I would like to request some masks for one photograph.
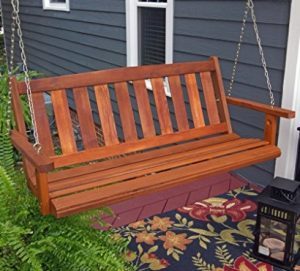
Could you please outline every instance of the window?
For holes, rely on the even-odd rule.
[[[126,0],[127,46],[127,66],[131,66],[166,63],[172,63],[173,59],[173,0]]]
[[[171,63],[173,62],[173,4],[174,0],[126,0],[127,51],[127,66],[133,66],[154,64]],[[171,96],[169,85],[167,80],[164,81],[166,96]],[[146,85],[148,89],[152,89],[151,82],[146,79]]]
[[[43,9],[50,10],[57,10],[66,11],[70,11],[70,9],[69,0],[43,0]]]

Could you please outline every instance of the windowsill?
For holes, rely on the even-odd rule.
[[[43,4],[43,10],[47,10],[58,11],[70,12],[70,8],[68,0],[66,3],[51,3],[47,2],[44,0],[45,2]]]
[[[44,7],[43,10],[46,11],[59,11],[66,12],[70,12],[70,9],[65,7],[54,8],[52,7]]]

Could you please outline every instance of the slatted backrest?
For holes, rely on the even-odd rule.
[[[33,80],[31,85],[33,94],[34,107],[36,112],[38,131],[41,135],[41,142],[47,154],[54,156],[54,144],[49,126],[50,121],[44,103],[44,92],[50,94],[62,156],[66,157],[73,153],[79,152],[74,132],[74,127],[70,113],[68,97],[72,97],[76,108],[83,148],[85,150],[94,150],[98,145],[94,120],[97,113],[103,132],[104,140],[103,153],[101,157],[133,151],[209,135],[231,132],[231,127],[218,59],[212,56],[208,61],[124,68],[57,77]],[[24,94],[26,90],[24,83],[18,83],[19,94]],[[90,95],[95,96],[94,113],[92,109]],[[166,90],[170,90],[171,97],[166,96]]]

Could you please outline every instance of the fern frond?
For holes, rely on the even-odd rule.
[[[0,172],[0,271],[7,271],[19,270],[26,271],[51,271],[55,270],[90,271],[119,271],[134,270],[132,266],[126,262],[123,256],[127,246],[127,241],[114,241],[111,232],[102,232],[91,227],[92,218],[100,215],[95,211],[58,220],[51,216],[44,217],[40,215],[38,200],[32,196],[26,185],[25,176],[15,169],[16,156],[7,131],[8,118],[13,126],[12,116],[8,114],[8,75],[6,70],[0,77]],[[30,129],[30,119],[26,99],[22,100],[25,121]]]
[[[92,218],[96,211],[87,214],[74,216],[58,220],[51,216],[43,217],[39,214],[39,208],[37,200],[31,195],[26,186],[24,176],[19,173],[15,173],[16,178],[12,179],[5,171],[3,167],[0,167],[0,264],[0,270],[8,271],[17,270],[47,270],[98,271],[117,271],[134,270],[132,266],[126,262],[123,256],[127,246],[127,241],[117,241],[113,240],[111,231],[99,231],[94,229],[90,226]],[[5,199],[2,204],[2,195],[6,195]]]
[[[9,208],[6,207],[13,202],[10,201],[15,197],[15,188],[10,176],[9,176],[5,170],[1,165],[0,167],[0,199],[1,197],[0,206],[0,215],[2,219],[7,220],[8,219],[10,214],[9,212]]]
[[[11,143],[9,135],[6,133],[0,133],[0,158],[1,156],[0,162],[0,166],[2,166],[6,171],[9,176],[13,177],[15,172],[14,163],[15,165],[14,156],[14,150]]]

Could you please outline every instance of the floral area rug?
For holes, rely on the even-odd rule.
[[[116,238],[122,236],[128,239],[129,243],[129,251],[126,257],[141,271],[149,270],[190,271],[196,270],[207,271],[213,270],[220,271],[272,271],[274,267],[257,261],[250,256],[254,238],[253,233],[255,223],[256,205],[253,201],[257,194],[254,190],[247,188],[239,188],[226,194],[198,202],[188,206],[140,221],[115,229]]]

